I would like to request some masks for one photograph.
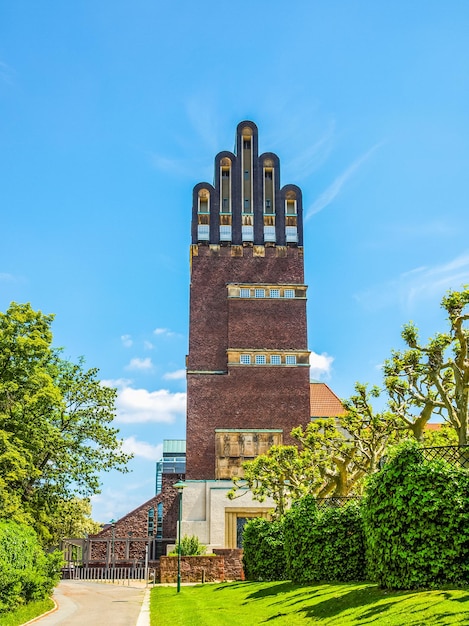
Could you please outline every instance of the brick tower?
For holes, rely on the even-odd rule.
[[[193,191],[189,347],[187,361],[187,459],[186,478],[190,480],[228,479],[240,474],[242,462],[263,453],[274,443],[292,443],[289,434],[293,427],[307,424],[310,418],[309,353],[307,348],[306,287],[304,283],[302,210],[301,190],[295,185],[280,186],[279,158],[273,153],[258,154],[258,132],[255,123],[246,120],[237,126],[236,153],[222,152],[215,157],[214,185],[200,182]]]

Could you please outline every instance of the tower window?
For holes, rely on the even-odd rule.
[[[285,289],[284,292],[284,297],[287,298],[295,298],[295,290],[293,289]]]
[[[245,298],[250,297],[250,293],[251,293],[249,288],[241,288],[240,291],[240,297]]]
[[[286,355],[285,360],[286,365],[296,365],[296,355]]]
[[[249,180],[249,172],[250,171],[246,170],[244,172],[244,178],[245,180]]]
[[[225,178],[229,178],[229,169],[223,169],[222,172],[222,177]]]
[[[250,200],[247,198],[245,198],[244,201],[244,208],[245,210],[249,210],[250,206]]]
[[[246,149],[250,149],[251,147],[251,140],[249,139],[244,139],[243,142],[243,148]]]
[[[229,199],[227,198],[223,198],[222,206],[223,210],[229,210]]]
[[[281,365],[281,356],[279,355],[271,355],[270,360],[271,365]]]
[[[265,289],[257,289],[256,287],[255,292],[255,297],[258,298],[264,298],[265,296]]]
[[[280,296],[280,290],[278,289],[270,289],[270,294],[269,292],[270,298],[279,298]]]
[[[240,357],[240,363],[243,364],[251,364],[251,355],[249,354],[241,354]]]
[[[256,355],[255,359],[255,363],[258,365],[265,365],[266,363],[266,356],[264,355]]]
[[[272,170],[265,170],[265,178],[269,180],[272,180]]]
[[[265,202],[265,206],[266,210],[270,210],[271,208],[271,201],[270,199],[266,199]]]

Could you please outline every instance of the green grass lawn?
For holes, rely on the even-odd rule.
[[[183,586],[178,595],[175,587],[154,587],[151,597],[151,626],[212,626],[216,625],[249,626],[268,623],[292,626],[308,623],[318,623],[327,626],[361,626],[367,624],[393,626],[445,626],[449,624],[469,624],[469,590],[451,588],[439,590],[396,592],[386,592],[371,584],[346,584],[298,585],[288,582],[258,583],[237,582],[191,586]]]
[[[52,609],[54,606],[54,602],[49,598],[44,600],[30,603],[10,613],[4,614],[0,612],[0,626],[20,626]]]

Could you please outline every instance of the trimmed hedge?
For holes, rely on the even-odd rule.
[[[360,506],[355,503],[351,503],[343,507],[318,510],[313,497],[305,497],[294,505],[286,514],[284,520],[285,553],[286,557],[286,575],[291,580],[304,583],[324,581],[337,582],[344,582],[365,580],[365,545],[362,519]]]
[[[424,461],[418,442],[409,441],[397,448],[394,455],[381,471],[370,478],[367,487],[363,510],[366,537],[369,576],[383,587],[390,589],[410,589],[446,584],[469,584],[469,471],[452,467],[444,461]]]
[[[0,613],[8,611],[28,602],[46,598],[60,579],[63,556],[61,551],[46,555],[38,542],[36,534],[30,527],[12,522],[2,521],[0,525]]]
[[[285,559],[283,533],[283,524],[279,521],[270,522],[264,518],[254,518],[247,522],[243,530],[243,566],[246,579],[258,581],[272,581],[285,579]]]

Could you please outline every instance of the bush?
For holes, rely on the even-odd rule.
[[[206,546],[201,543],[196,535],[189,536],[185,535],[181,539],[181,556],[193,556],[204,555],[206,551]],[[171,552],[168,556],[178,556],[178,546],[176,546],[176,550]]]
[[[343,507],[318,510],[314,498],[308,496],[296,503],[285,515],[284,526],[286,565],[286,576],[294,581],[304,583],[324,581],[333,582],[343,582],[364,580],[366,568],[365,563],[365,546],[361,508],[354,502]]]
[[[12,522],[0,522],[0,613],[13,609],[22,604],[35,600],[40,600],[47,597],[59,580],[63,557],[61,551],[46,555],[38,542],[36,534],[30,527]]]
[[[255,518],[248,521],[244,527],[243,534],[243,563],[245,575],[248,580],[264,581],[285,580],[285,561],[283,531],[283,525],[281,521],[275,521],[271,522],[263,518]]]
[[[367,488],[363,512],[367,544],[368,568],[370,576],[384,588],[395,589],[409,589],[445,584],[467,584],[469,580],[469,474],[466,470],[455,468],[443,461],[424,461],[418,442],[408,441],[397,448],[390,460],[381,471],[370,478]]]

